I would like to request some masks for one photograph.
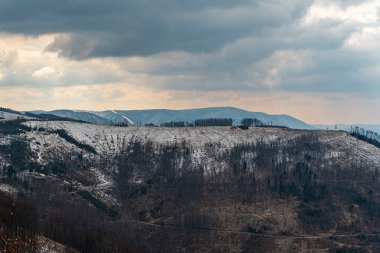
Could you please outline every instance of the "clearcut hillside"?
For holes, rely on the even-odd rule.
[[[266,127],[256,127],[245,130],[235,127],[188,127],[180,128],[158,127],[128,127],[106,126],[66,121],[10,121],[0,123],[0,191],[20,201],[25,201],[35,208],[38,224],[36,232],[61,244],[83,252],[184,252],[252,252],[346,252],[378,252],[380,225],[380,149],[341,131],[300,130]],[[21,222],[18,227],[28,227]]]

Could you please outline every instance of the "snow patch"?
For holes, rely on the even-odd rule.
[[[8,194],[15,195],[17,194],[18,190],[15,188],[9,185],[5,184],[0,184],[0,191],[1,191]]]
[[[129,123],[133,125],[134,125],[134,122],[130,119],[127,117],[123,115],[121,115],[122,117],[128,121],[128,123]]]
[[[134,125],[134,122],[132,120],[125,116],[120,114],[113,110],[109,110],[112,112],[117,115],[121,116],[123,119],[127,120],[128,123],[132,125]]]

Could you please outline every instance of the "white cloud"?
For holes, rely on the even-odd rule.
[[[342,2],[324,1],[318,1],[311,6],[308,10],[306,16],[302,19],[302,23],[306,25],[314,24],[323,21],[340,21],[356,23],[361,24],[373,24],[379,22],[379,14],[380,2],[379,0],[365,2],[357,5],[353,5],[345,6]]]
[[[33,37],[0,33],[0,71],[3,75],[3,79],[0,82],[0,86],[28,86],[32,87],[63,86],[69,86],[81,84],[98,84],[118,81],[127,72],[121,68],[117,61],[111,58],[91,59],[78,62],[59,57],[57,53],[50,53],[43,50],[51,43],[57,35],[53,34]]]
[[[297,79],[301,73],[301,77],[303,72],[303,71],[312,65],[312,53],[308,50],[278,50],[268,57],[256,63],[252,67],[252,79],[255,84],[260,84],[265,87],[266,86],[272,89],[276,87],[280,89],[284,82],[289,82],[289,80]]]
[[[341,7],[336,4],[332,4],[326,5],[318,3],[316,3],[309,8],[307,13],[305,17],[303,18],[302,23],[308,25],[318,22],[322,20],[343,20],[345,15],[343,9],[342,11]]]
[[[41,78],[45,78],[57,75],[55,69],[51,67],[46,66],[34,71],[32,74],[33,77]]]
[[[376,27],[365,27],[359,31],[354,33],[345,41],[345,45],[346,47],[358,50],[372,50],[379,49],[380,45],[379,46],[380,36],[380,26]]]

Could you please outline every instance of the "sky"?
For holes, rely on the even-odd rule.
[[[380,124],[380,0],[331,0],[327,1],[313,0],[191,0],[69,0],[0,0],[0,106],[21,110],[81,109],[86,110],[167,108],[172,109],[197,108],[215,106],[233,106],[252,111],[260,111],[272,114],[288,114],[310,123],[357,123]]]

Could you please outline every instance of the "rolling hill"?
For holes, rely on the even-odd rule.
[[[6,228],[12,233],[14,226],[19,231],[28,231],[27,236],[39,234],[81,252],[238,252],[242,253],[257,252],[279,253],[284,252],[373,252],[380,247],[378,237],[380,230],[380,149],[343,131],[299,130],[283,128],[259,127],[244,129],[233,127],[189,127],[181,128],[132,126],[128,127],[101,125],[69,121],[52,121],[30,120],[26,122],[0,122],[0,215],[9,215],[9,208],[17,215]]]
[[[143,110],[108,110],[99,112],[95,111],[84,111],[58,110],[46,112],[42,111],[30,111],[33,113],[47,113],[63,117],[70,118],[96,124],[104,124],[108,125],[117,124],[139,125],[152,124],[159,125],[165,122],[176,121],[193,122],[198,119],[211,118],[232,118],[235,124],[240,124],[240,121],[244,118],[256,118],[267,124],[279,125],[297,129],[314,129],[314,127],[288,115],[272,115],[260,112],[253,112],[231,107],[214,107],[210,108],[191,109],[183,110],[169,110],[165,109]]]

